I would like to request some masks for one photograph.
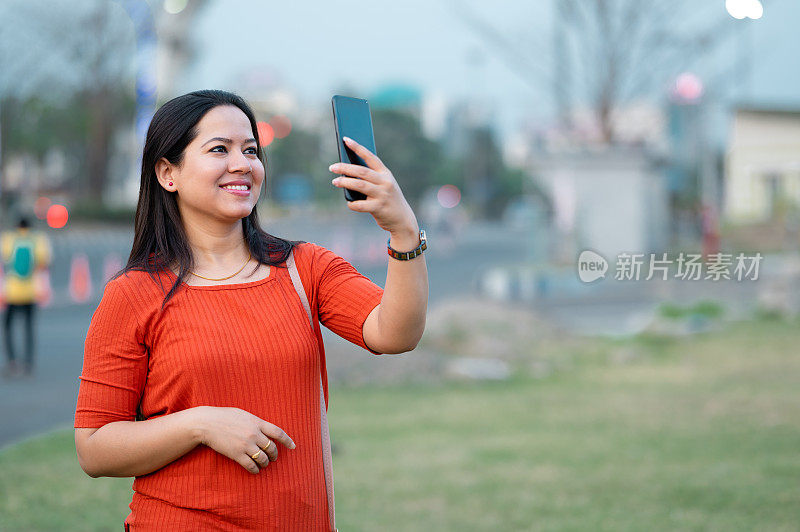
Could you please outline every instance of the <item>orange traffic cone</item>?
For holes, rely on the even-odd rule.
[[[88,301],[91,296],[91,281],[88,257],[85,254],[79,253],[73,256],[71,267],[70,284],[69,290],[73,302],[82,303]]]

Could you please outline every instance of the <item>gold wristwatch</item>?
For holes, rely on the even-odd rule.
[[[387,241],[388,254],[392,257],[398,260],[410,260],[422,254],[427,248],[425,231],[421,229],[419,232],[420,243],[418,247],[411,251],[407,252],[400,252],[393,249],[390,245],[391,237]]]

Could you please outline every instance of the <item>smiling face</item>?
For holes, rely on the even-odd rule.
[[[196,126],[197,136],[186,146],[180,165],[171,165],[164,158],[159,162],[156,169],[161,185],[168,190],[177,192],[177,203],[184,223],[210,219],[218,222],[233,223],[249,215],[257,203],[265,176],[264,166],[258,157],[256,141],[248,118],[238,107],[225,105],[215,107],[206,113]]]

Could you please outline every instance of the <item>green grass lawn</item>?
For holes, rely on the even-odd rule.
[[[595,340],[586,348],[551,352],[567,363],[545,378],[535,379],[519,374],[508,382],[340,389],[332,390],[330,418],[335,457],[337,523],[342,531],[537,530],[795,530],[800,528],[800,340],[799,323],[759,321],[733,325],[720,332],[680,339],[645,337],[625,341]],[[80,470],[75,455],[72,431],[66,430],[0,452],[0,530],[120,530],[130,502],[130,479],[91,479]]]

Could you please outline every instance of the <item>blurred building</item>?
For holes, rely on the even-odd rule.
[[[388,83],[379,87],[370,94],[368,98],[371,108],[380,108],[404,109],[418,116],[422,100],[422,95],[420,89],[412,85],[405,83]]]
[[[566,129],[556,124],[531,124],[510,137],[505,150],[506,160],[527,170],[533,181],[533,188],[545,194],[552,216],[554,260],[573,261],[580,251],[590,248],[611,260],[620,253],[645,253],[666,251],[669,243],[670,218],[666,166],[668,159],[669,138],[665,126],[667,119],[662,108],[656,105],[639,102],[623,107],[615,112],[616,142],[610,146],[603,143],[596,117],[589,109],[578,109],[572,117],[572,127]]]
[[[590,150],[555,152],[539,157],[531,170],[541,189],[548,195],[553,207],[555,227],[560,239],[556,251],[559,260],[572,260],[582,250],[591,249],[611,260],[620,253],[646,253],[664,251],[668,243],[668,198],[662,159],[641,148],[610,147]]]
[[[800,207],[800,109],[742,107],[735,110],[724,172],[724,217],[731,223],[744,223],[765,221],[776,215],[777,211],[788,206]]]
[[[475,100],[463,100],[452,104],[444,115],[444,125],[442,129],[443,134],[440,140],[444,151],[447,156],[454,158],[462,158],[471,150],[474,131],[491,127],[491,110]]]

